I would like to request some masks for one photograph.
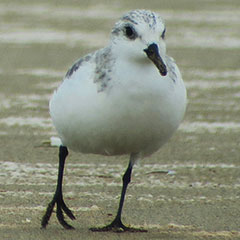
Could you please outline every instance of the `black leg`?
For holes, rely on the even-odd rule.
[[[63,210],[69,218],[73,220],[76,219],[71,211],[66,205],[63,199],[62,189],[62,185],[64,168],[65,160],[68,154],[68,152],[67,147],[63,146],[59,146],[59,161],[58,178],[56,190],[54,196],[52,200],[48,205],[47,209],[43,217],[42,218],[41,224],[42,228],[46,228],[47,225],[53,211],[55,204],[57,204],[57,216],[58,220],[63,227],[67,229],[73,229],[73,227],[67,223],[64,219]]]
[[[115,231],[119,232],[124,231],[130,231],[137,232],[135,231],[142,232],[146,232],[146,230],[142,229],[131,228],[124,225],[121,220],[122,209],[123,207],[127,187],[131,180],[131,176],[132,170],[134,163],[136,154],[132,154],[130,158],[130,161],[126,171],[122,178],[123,184],[121,194],[121,196],[118,209],[117,214],[115,218],[112,222],[112,223],[106,226],[97,228],[90,228],[91,231]]]

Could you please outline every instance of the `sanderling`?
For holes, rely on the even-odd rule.
[[[53,123],[61,139],[62,143],[59,149],[59,167],[57,187],[53,199],[49,204],[41,223],[44,229],[47,225],[55,204],[57,204],[57,217],[62,226],[67,229],[74,228],[64,220],[63,212],[72,219],[76,218],[63,201],[62,184],[64,165],[68,152],[68,148],[85,153],[89,153],[113,156],[117,155],[130,154],[129,164],[123,178],[123,183],[120,201],[116,217],[111,224],[101,228],[92,228],[93,231],[107,231],[118,229],[125,231],[137,230],[126,226],[121,221],[122,208],[127,187],[131,179],[132,168],[137,159],[149,156],[160,148],[172,135],[182,121],[186,106],[186,90],[179,70],[173,59],[166,55],[165,36],[166,29],[163,19],[155,13],[147,10],[135,10],[127,13],[117,22],[112,30],[109,45],[76,61],[67,73],[61,85],[54,93],[50,103],[50,112]]]

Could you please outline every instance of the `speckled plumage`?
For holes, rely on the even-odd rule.
[[[51,99],[50,104],[50,113],[55,127],[62,141],[59,151],[59,171],[57,187],[53,199],[49,204],[45,214],[42,219],[42,227],[46,228],[55,204],[57,204],[57,217],[61,225],[69,230],[73,227],[64,220],[63,210],[70,219],[75,219],[73,214],[63,201],[62,186],[63,173],[65,160],[68,154],[68,148],[85,153],[89,153],[105,155],[118,155],[129,154],[130,158],[128,166],[123,178],[123,185],[117,214],[112,223],[102,228],[92,228],[91,231],[116,231],[120,229],[124,231],[146,231],[141,229],[135,229],[125,226],[121,220],[121,216],[126,190],[131,178],[132,168],[137,159],[147,156],[157,151],[172,135],[178,127],[184,116],[186,105],[186,90],[180,73],[174,60],[166,55],[166,48],[164,40],[165,30],[165,25],[162,19],[155,13],[144,10],[135,10],[124,15],[115,25],[111,33],[109,45],[78,60],[67,73],[64,80]]]
[[[164,41],[161,37],[165,31],[165,24],[161,17],[151,11],[137,10],[125,14],[115,25],[112,31],[109,45],[76,61],[72,68],[67,72],[65,79],[50,101],[50,112],[55,126],[61,138],[64,145],[77,151],[108,155],[139,153],[139,156],[146,156],[158,150],[176,130],[184,115],[186,103],[186,91],[179,70],[173,59],[167,56]],[[146,55],[146,48],[154,43],[166,67],[167,75],[163,77],[155,66]],[[131,28],[130,34],[134,34],[134,38],[127,37],[126,27]]]

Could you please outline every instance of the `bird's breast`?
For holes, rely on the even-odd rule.
[[[50,112],[55,126],[64,144],[70,148],[81,152],[111,155],[128,154],[134,152],[140,152],[144,155],[150,154],[155,151],[165,142],[169,139],[180,123],[184,114],[185,108],[185,88],[173,85],[172,80],[159,77],[159,73],[150,75],[145,71],[142,75],[137,73],[137,78],[131,70],[121,79],[116,74],[105,91],[98,92],[96,85],[92,82],[87,82],[83,83],[76,81],[72,83],[63,83],[66,85],[60,87],[53,97],[50,104]]]

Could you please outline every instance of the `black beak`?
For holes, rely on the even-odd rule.
[[[160,73],[162,76],[166,76],[167,74],[167,68],[160,55],[159,54],[159,50],[157,44],[153,43],[154,44],[149,45],[147,49],[144,49],[144,51],[147,55],[149,59],[153,62],[158,69]]]

